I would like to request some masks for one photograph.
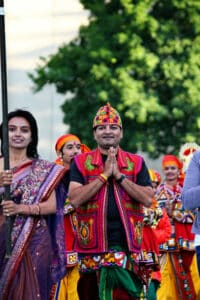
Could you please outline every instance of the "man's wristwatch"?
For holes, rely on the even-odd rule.
[[[124,174],[122,174],[119,179],[116,180],[117,183],[121,184],[122,182],[126,177]]]

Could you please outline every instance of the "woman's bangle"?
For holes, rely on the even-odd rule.
[[[41,209],[39,204],[35,204],[29,205],[31,204],[28,205],[29,211],[29,215],[40,215],[40,211]]]

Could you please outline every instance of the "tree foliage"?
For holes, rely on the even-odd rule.
[[[56,53],[41,59],[34,73],[30,75],[34,83],[35,91],[41,90],[45,84],[55,84],[58,93],[65,94],[66,100],[62,108],[65,114],[64,122],[70,125],[70,131],[80,136],[82,140],[92,147],[94,146],[92,131],[92,121],[97,109],[108,101],[119,111],[123,121],[124,135],[122,146],[131,151],[141,150],[148,153],[151,157],[155,158],[164,153],[178,153],[181,144],[194,141],[200,144],[200,13],[200,1],[190,0],[103,0],[82,0],[83,7],[90,13],[88,26],[81,26],[77,37],[69,43],[61,46]]]

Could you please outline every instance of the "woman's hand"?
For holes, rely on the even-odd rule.
[[[10,185],[12,183],[13,175],[11,170],[3,170],[5,171],[1,171],[0,174],[0,187],[7,186],[5,185]]]
[[[3,215],[5,216],[9,216],[18,214],[19,210],[19,205],[14,202],[11,200],[3,200],[1,204],[3,209]]]

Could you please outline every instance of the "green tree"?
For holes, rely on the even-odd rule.
[[[181,144],[194,141],[200,144],[200,0],[107,0],[82,0],[83,7],[90,13],[88,26],[81,26],[77,38],[59,48],[56,53],[41,59],[34,73],[30,74],[34,84],[35,91],[41,90],[45,84],[54,84],[58,92],[67,95],[66,100],[62,108],[65,114],[64,122],[70,125],[70,131],[79,134],[83,141],[93,148],[94,144],[92,133],[92,121],[95,113],[99,107],[108,101],[121,113],[124,129],[124,137],[121,145],[130,151],[141,150],[148,153],[151,157],[155,158],[164,153],[178,153]]]

